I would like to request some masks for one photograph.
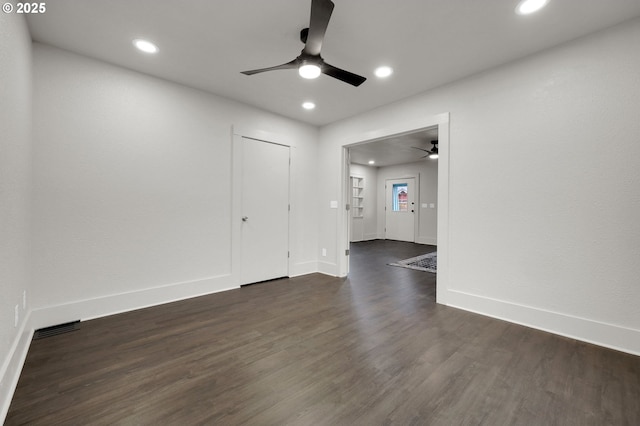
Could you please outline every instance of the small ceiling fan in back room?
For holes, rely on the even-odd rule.
[[[317,78],[321,73],[337,79],[357,87],[364,82],[366,78],[336,67],[325,62],[321,56],[321,50],[326,30],[335,4],[330,0],[311,0],[311,11],[309,27],[302,30],[300,34],[300,40],[306,44],[300,55],[293,60],[284,64],[271,67],[252,70],[242,72],[242,74],[251,75],[268,71],[292,69],[298,69],[299,74],[305,78]]]
[[[420,158],[424,158],[428,157],[432,159],[436,159],[439,157],[438,152],[438,141],[436,140],[432,140],[434,141],[431,141],[432,146],[431,150],[427,150],[422,148],[416,147],[411,147],[425,152],[427,153],[427,154]]]

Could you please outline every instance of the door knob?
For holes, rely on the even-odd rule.
[[[243,216],[242,219],[243,222],[247,222],[248,221],[248,217],[247,216]]]

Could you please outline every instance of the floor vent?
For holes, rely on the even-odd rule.
[[[70,332],[80,329],[80,320],[70,322],[66,323],[52,326],[36,330],[34,333],[33,339],[35,340],[53,336]]]

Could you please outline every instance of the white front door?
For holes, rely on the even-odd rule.
[[[241,211],[242,219],[241,228],[240,279],[242,285],[288,276],[289,218],[289,181],[290,147],[247,138],[242,138],[242,158]]]
[[[389,239],[402,241],[415,242],[415,203],[416,199],[415,194],[415,178],[396,179],[390,179],[385,181],[385,204],[386,208],[385,233],[385,238]]]

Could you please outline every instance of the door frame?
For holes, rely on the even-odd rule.
[[[238,287],[242,284],[240,271],[241,267],[242,227],[242,198],[241,194],[242,188],[242,139],[246,138],[289,147],[289,180],[288,197],[290,206],[288,224],[288,239],[289,255],[287,265],[287,274],[291,274],[294,257],[291,250],[293,239],[291,222],[292,198],[294,179],[291,179],[291,170],[295,147],[292,140],[286,136],[239,125],[234,125],[231,130],[232,136],[231,177],[231,194],[237,194],[232,197],[230,226],[231,232],[231,242],[230,246],[231,256],[231,262],[230,266],[232,283]]]
[[[397,136],[413,133],[437,126],[438,130],[438,147],[439,151],[438,168],[438,184],[437,209],[438,221],[437,230],[438,252],[438,268],[436,292],[436,302],[447,305],[447,298],[449,282],[450,247],[449,249],[450,215],[449,185],[450,181],[450,145],[449,132],[450,114],[446,112],[437,115],[425,116],[415,119],[393,121],[378,128],[371,129],[341,143],[342,176],[341,177],[342,199],[346,201],[349,188],[349,147]],[[337,230],[338,234],[338,253],[349,248],[348,222],[350,211],[344,209],[338,216]],[[338,256],[338,276],[346,276],[349,269],[349,255]]]
[[[393,180],[397,180],[414,179],[414,213],[413,222],[414,220],[413,229],[413,242],[418,241],[419,230],[420,202],[420,179],[419,175],[403,175],[405,176],[385,178],[384,200],[385,212],[385,226],[384,239],[388,239],[386,229],[387,212],[386,208],[388,199],[386,197],[388,196],[386,186],[388,181]]]

